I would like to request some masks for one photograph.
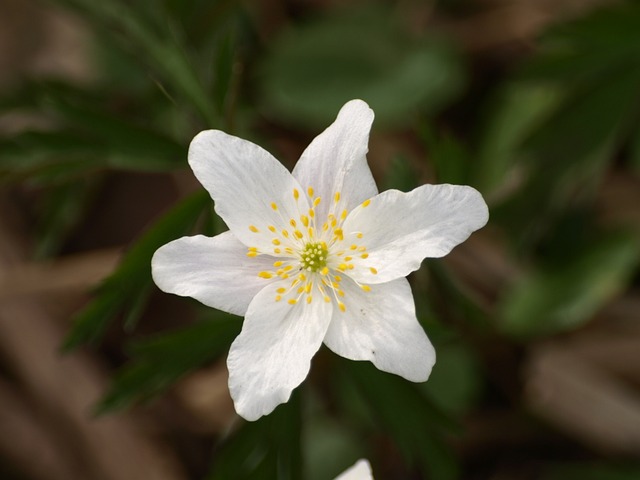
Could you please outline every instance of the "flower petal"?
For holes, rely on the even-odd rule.
[[[283,300],[276,302],[277,288],[290,286],[290,281],[279,281],[268,285],[253,299],[247,311],[241,334],[233,341],[227,361],[229,372],[229,388],[238,414],[248,420],[255,420],[273,411],[277,405],[288,401],[292,391],[304,380],[308,373],[311,359],[320,347],[331,318],[332,304],[317,300],[310,303],[302,302],[292,305]]]
[[[293,195],[294,188],[301,192],[301,187],[284,166],[265,150],[252,143],[216,130],[201,131],[192,141],[189,150],[189,162],[197,178],[208,191],[215,202],[215,210],[220,215],[237,238],[246,245],[259,247],[265,251],[270,251],[274,247],[271,243],[273,236],[267,229],[270,224],[279,230],[288,227],[289,218],[298,218],[299,212],[298,205],[305,213],[309,207],[305,194],[296,201]]]
[[[365,459],[360,459],[354,465],[337,477],[335,480],[373,480],[371,468],[369,462]]]
[[[323,342],[333,351],[346,358],[354,360],[369,360],[380,370],[399,375],[411,381],[418,382],[427,381],[435,361],[435,352],[428,338],[416,317],[413,297],[408,281],[402,278],[384,284],[370,285],[371,291],[366,292],[346,276],[341,284],[345,294],[346,311],[334,311],[332,321]]]
[[[366,247],[368,255],[366,259],[356,258],[355,267],[349,274],[360,283],[382,283],[405,276],[418,268],[425,257],[437,258],[448,254],[454,247],[467,239],[471,233],[485,225],[488,219],[488,208],[480,193],[471,187],[444,184],[440,185],[423,185],[408,193],[392,190],[386,191],[373,198],[367,207],[363,204],[353,210],[344,222],[345,244],[358,244]]]
[[[304,188],[313,187],[316,195],[322,197],[322,202],[316,208],[316,213],[320,219],[326,218],[332,206],[336,212],[349,211],[365,200],[377,194],[377,188],[366,159],[368,148],[369,133],[374,116],[373,112],[363,100],[352,100],[343,106],[333,124],[315,138],[302,154],[293,171],[293,175]],[[340,200],[336,205],[335,198],[336,192],[340,192]]]
[[[271,269],[273,257],[261,256],[250,258],[246,257],[247,248],[230,232],[226,232],[214,237],[198,236],[180,238],[160,247],[155,253],[151,261],[153,279],[158,287],[165,292],[194,298],[208,306],[239,315],[244,315],[253,297],[267,285],[267,281],[257,276],[258,272]]]

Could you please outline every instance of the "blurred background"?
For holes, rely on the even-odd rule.
[[[331,479],[363,456],[371,461],[376,479],[455,480],[638,480],[640,471],[640,4],[621,0],[413,0],[385,1],[307,0],[101,0],[0,0],[0,478],[26,480]],[[409,190],[423,183],[471,184],[482,192],[490,206],[491,223],[443,259],[428,260],[410,278],[421,323],[437,348],[438,360],[429,382],[415,385],[362,363],[343,360],[323,347],[313,362],[311,373],[289,402],[256,423],[236,418],[226,384],[225,356],[243,320],[158,291],[150,277],[150,257],[158,246],[187,233],[216,234],[226,229],[186,164],[187,143],[201,129],[217,128],[258,143],[291,168],[309,141],[333,121],[342,103],[353,98],[364,98],[377,113],[368,158],[380,189]]]

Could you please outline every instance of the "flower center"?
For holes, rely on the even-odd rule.
[[[311,272],[317,272],[326,267],[328,255],[328,251],[326,243],[322,242],[307,242],[300,254],[300,260],[301,268]]]
[[[294,305],[302,299],[309,305],[319,296],[325,302],[335,302],[340,311],[346,312],[346,306],[343,300],[345,292],[341,285],[343,274],[350,276],[349,271],[359,268],[366,268],[375,276],[378,270],[369,263],[369,255],[362,241],[364,234],[360,232],[347,232],[351,240],[347,245],[342,227],[348,213],[346,209],[340,209],[341,195],[337,191],[333,196],[331,205],[325,219],[317,218],[316,210],[322,201],[319,196],[315,196],[313,188],[309,187],[307,192],[311,207],[297,212],[296,218],[288,218],[281,215],[278,205],[273,201],[270,205],[272,210],[280,215],[280,223],[277,227],[269,224],[249,225],[248,229],[257,235],[268,235],[268,247],[249,247],[246,255],[251,258],[264,254],[273,256],[273,270],[259,271],[258,277],[269,280],[278,277],[288,283],[278,288],[274,300],[278,302],[284,299],[289,305]],[[364,292],[371,292],[371,286],[357,282],[351,278]],[[293,198],[297,204],[301,194],[297,189],[292,189]],[[360,206],[367,207],[371,201],[366,199]]]

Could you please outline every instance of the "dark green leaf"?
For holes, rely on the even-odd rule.
[[[299,391],[294,391],[288,402],[277,407],[273,413],[254,422],[244,423],[241,428],[222,443],[216,453],[208,480],[224,480],[232,478],[239,480],[274,478],[285,480],[302,480],[301,429],[301,403]]]
[[[571,252],[569,260],[562,264],[535,271],[518,282],[505,296],[502,306],[502,328],[510,334],[519,337],[554,333],[575,328],[585,323],[608,301],[622,289],[636,268],[640,251],[637,237],[629,234],[610,234],[585,248],[580,252]]]
[[[461,61],[446,43],[432,38],[414,39],[408,35],[405,27],[393,21],[392,14],[385,10],[367,8],[317,21],[291,30],[276,40],[263,68],[263,99],[270,114],[297,124],[304,123],[314,127],[330,123],[341,106],[348,100],[360,98],[368,102],[375,112],[378,123],[406,124],[416,111],[432,113],[446,105],[460,92],[464,81]]]
[[[65,342],[64,349],[71,349],[88,342],[94,342],[100,339],[108,325],[113,321],[116,314],[123,310],[128,310],[134,305],[134,311],[142,308],[138,301],[138,297],[146,293],[151,284],[151,259],[155,251],[164,244],[188,233],[210,201],[209,197],[204,191],[200,191],[181,202],[149,229],[127,253],[116,271],[99,287],[96,299],[76,317],[73,327]]]
[[[238,317],[217,313],[214,318],[202,321],[176,332],[165,333],[131,344],[130,349],[134,358],[115,377],[109,391],[96,408],[96,413],[100,414],[128,407],[136,402],[147,400],[163,391],[184,375],[226,352],[234,338],[239,334],[242,322]]]
[[[423,394],[417,386],[399,377],[379,371],[368,362],[345,362],[344,370],[349,382],[353,382],[360,393],[363,404],[370,410],[371,418],[375,419],[375,425],[392,438],[411,464],[417,464],[422,472],[440,480],[448,480],[458,478],[459,468],[451,452],[446,445],[443,438],[445,432],[450,433],[458,427]]]

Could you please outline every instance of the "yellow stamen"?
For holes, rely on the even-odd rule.
[[[263,272],[259,272],[258,276],[262,278],[269,279],[273,277],[273,274],[269,272],[265,271],[261,271]]]
[[[377,269],[373,268],[375,267],[370,267],[370,269],[369,269],[371,273],[375,275],[376,274],[378,273]]]
[[[312,297],[310,294],[308,297],[307,295],[306,302],[308,304],[310,304],[312,301]]]
[[[273,263],[274,268],[275,267],[279,267],[282,266],[284,262],[282,261],[277,261]]]
[[[345,304],[341,302],[338,302],[339,309],[343,312],[347,311],[346,310]]]
[[[368,258],[369,254],[368,253],[364,253],[360,256],[363,260],[364,259]]]
[[[246,255],[246,256],[251,257],[255,257],[259,254],[257,252],[253,251],[249,251]]]
[[[298,200],[299,198],[299,192],[298,190],[294,188],[293,191],[293,196],[295,200]]]
[[[283,287],[281,287],[276,290],[277,293],[282,294],[286,292],[286,289]]]
[[[259,229],[253,225],[248,226],[249,230],[255,233],[258,233],[259,231]]]
[[[274,202],[271,203],[271,207],[274,211],[279,209],[278,208],[278,207],[276,203]]]
[[[300,218],[300,219],[305,227],[308,227],[309,223],[309,220],[307,216],[303,215]]]
[[[282,299],[281,295],[277,295],[275,298],[275,301],[278,302]]]
[[[272,243],[275,245],[280,245],[281,243],[279,239],[276,238],[272,240]]]
[[[334,200],[336,204],[337,203],[340,201],[340,196],[341,198],[340,192],[336,192],[334,196]]]
[[[297,299],[289,299],[288,302],[291,305],[293,305],[297,303]]]
[[[316,207],[320,204],[321,200],[321,197],[318,197],[314,200],[313,205],[315,207]]]
[[[362,207],[366,207],[372,202],[370,201],[372,200],[368,199],[366,200],[362,203]]]
[[[329,268],[325,266],[321,271],[321,275],[327,275],[329,272]]]
[[[269,225],[268,228],[271,232],[275,233],[276,232],[276,228],[272,225]]]
[[[362,290],[366,291],[364,292],[369,292],[371,291],[371,287],[367,285],[361,285]]]
[[[315,190],[311,187],[308,187],[307,191],[309,196],[309,197],[313,197],[314,191]]]

